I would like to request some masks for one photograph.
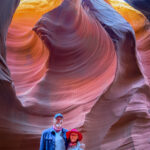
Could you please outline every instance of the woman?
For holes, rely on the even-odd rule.
[[[68,142],[68,146],[67,150],[84,150],[84,144],[81,144],[80,142],[82,139],[82,134],[76,129],[72,129],[72,130],[67,132],[66,134]]]

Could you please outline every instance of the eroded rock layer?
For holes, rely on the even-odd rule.
[[[0,47],[0,121],[0,149],[7,150],[34,150],[39,148],[39,142],[42,130],[51,126],[53,115],[58,112],[62,112],[65,118],[64,123],[64,127],[69,129],[74,128],[79,128],[84,136],[83,142],[86,144],[86,150],[148,150],[150,146],[149,142],[150,132],[150,91],[149,87],[150,83],[149,61],[150,41],[149,9],[146,0],[127,2],[120,0],[55,0],[21,0],[19,5],[19,0],[2,0],[0,7],[1,14],[0,17],[0,32],[1,36]],[[14,15],[17,5],[18,7]],[[11,21],[13,15],[13,20]]]

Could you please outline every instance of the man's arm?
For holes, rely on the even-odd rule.
[[[45,150],[45,141],[43,132],[41,137],[40,144],[40,149],[38,150]]]

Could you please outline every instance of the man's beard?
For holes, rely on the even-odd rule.
[[[57,124],[55,125],[57,129],[61,129],[62,128],[62,124]]]

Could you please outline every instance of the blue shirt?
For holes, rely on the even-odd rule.
[[[55,140],[59,140],[55,138],[57,137],[56,132],[52,126],[51,128],[49,128],[43,131],[40,142],[40,149],[38,150],[56,150],[56,143],[59,142]],[[66,132],[69,131],[63,128],[61,132],[61,134],[64,140],[65,144],[65,148],[67,148],[67,143]]]
[[[56,133],[55,136],[55,150],[66,150],[65,143],[65,141],[62,135],[62,131],[58,131],[60,132],[54,132]]]
[[[81,146],[80,141],[79,143],[78,141],[76,146],[70,146],[72,147],[68,146],[68,149],[66,150],[84,150],[79,146]]]

